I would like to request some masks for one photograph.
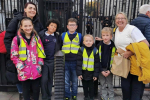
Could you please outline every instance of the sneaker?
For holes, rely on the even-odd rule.
[[[65,98],[64,100],[71,100],[69,98]]]
[[[84,100],[89,100],[89,98],[88,97],[84,97]]]
[[[76,96],[72,96],[72,100],[77,100],[77,97]]]
[[[21,93],[19,93],[19,100],[25,100],[23,98],[23,94]]]
[[[94,98],[90,98],[89,100],[94,100]]]

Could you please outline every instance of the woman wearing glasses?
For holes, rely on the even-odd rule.
[[[132,25],[129,25],[128,22],[126,15],[122,12],[121,12],[117,14],[115,18],[115,22],[118,27],[116,30],[115,35],[115,45],[117,49],[120,48],[124,50],[125,52],[123,56],[124,58],[128,58],[132,55],[134,54],[130,51],[127,51],[126,49],[126,45],[127,47],[130,43],[139,42],[143,42],[147,44],[149,47],[149,43],[148,42],[141,32],[138,28]],[[121,84],[123,96],[123,100],[141,100],[143,93],[143,83],[139,81],[138,80],[138,76],[132,75],[129,71],[128,77],[126,78],[121,77]]]

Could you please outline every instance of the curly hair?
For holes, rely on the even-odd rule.
[[[57,24],[57,28],[56,31],[58,31],[60,23],[57,19],[52,19],[48,20],[46,24],[46,28],[52,23],[53,23]]]

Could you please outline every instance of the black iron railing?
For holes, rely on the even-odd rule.
[[[150,0],[1,0],[0,3],[0,30],[6,30],[7,26],[12,18],[14,17],[13,14],[13,10],[16,9],[20,12],[23,12],[25,3],[29,1],[31,1],[35,3],[38,7],[38,11],[40,18],[41,21],[44,27],[48,19],[55,18],[59,20],[61,25],[60,26],[59,32],[61,33],[67,30],[66,25],[67,27],[67,20],[71,17],[76,18],[78,21],[78,27],[77,31],[85,35],[87,30],[86,25],[88,19],[92,19],[91,20],[93,24],[93,30],[92,28],[93,33],[93,36],[100,36],[100,34],[102,27],[102,23],[105,19],[107,17],[112,24],[110,27],[114,28],[115,26],[115,17],[116,13],[121,12],[125,12],[128,18],[129,22],[136,17],[137,17],[139,7],[143,4],[149,4]],[[0,86],[11,86],[13,85],[8,85],[7,81],[5,77],[5,55],[1,54],[0,55]],[[114,81],[113,81],[115,89],[116,88],[121,87],[120,83],[121,85],[120,78],[116,76],[114,76]],[[79,80],[79,86],[82,86],[81,82]],[[149,84],[145,86],[149,88]]]

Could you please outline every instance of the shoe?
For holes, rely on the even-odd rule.
[[[24,100],[23,95],[22,93],[19,93],[19,100]]]
[[[70,100],[70,98],[66,98],[63,100]]]
[[[94,98],[90,98],[89,100],[94,100]]]
[[[33,94],[30,94],[30,100],[35,100],[33,98]]]
[[[89,98],[88,97],[84,97],[84,100],[89,100]]]
[[[77,97],[76,96],[72,96],[72,100],[77,100]]]

